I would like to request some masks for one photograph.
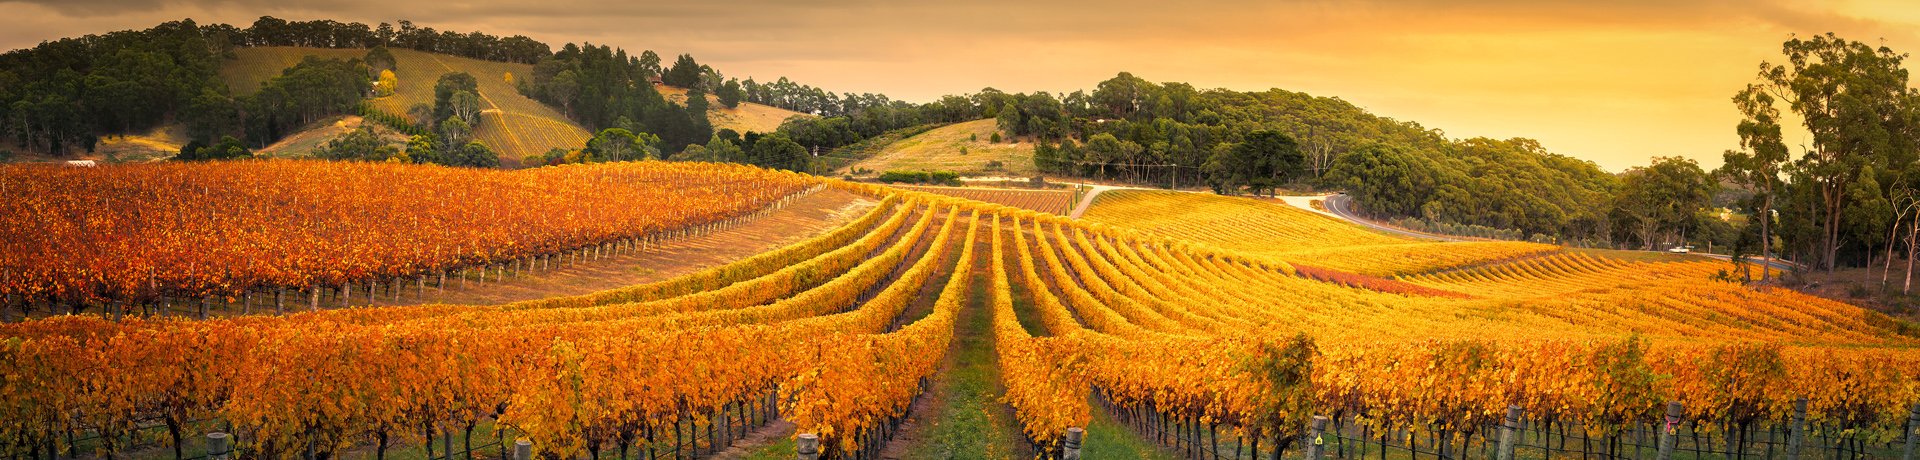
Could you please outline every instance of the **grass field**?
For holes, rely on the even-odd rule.
[[[942,170],[959,172],[964,175],[997,175],[1029,176],[1037,173],[1032,159],[1035,145],[1030,142],[1011,142],[993,143],[989,141],[997,129],[996,120],[988,119],[955,124],[942,127],[892,143],[871,158],[849,165],[843,172],[859,169],[870,170],[877,173],[893,170]],[[991,167],[990,162],[1000,162],[1000,167]]]
[[[484,111],[474,138],[499,152],[503,165],[514,168],[524,156],[544,153],[552,148],[577,149],[592,135],[551,107],[521,95],[507,80],[508,73],[522,79],[531,72],[532,65],[488,61],[402,49],[393,49],[397,64],[398,87],[395,95],[373,99],[371,103],[380,110],[396,114],[406,114],[409,107],[417,103],[432,104],[434,83],[445,73],[466,72],[474,76],[478,85]],[[310,55],[322,58],[346,59],[363,57],[366,51],[357,49],[328,49],[293,47],[236,48],[237,59],[228,61],[219,73],[236,95],[258,92],[260,82],[272,77]]]
[[[815,116],[770,106],[742,101],[736,108],[730,109],[724,107],[715,96],[708,95],[709,105],[708,119],[716,131],[723,129],[732,129],[740,133],[753,132],[769,133],[774,131],[787,119],[795,116],[808,117]],[[655,86],[657,90],[670,101],[683,104],[686,100],[686,89],[668,86]]]

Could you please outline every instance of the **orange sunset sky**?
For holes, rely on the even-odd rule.
[[[1444,130],[1450,137],[1532,137],[1553,151],[1593,161],[1611,172],[1646,163],[1651,156],[1681,155],[1715,168],[1722,151],[1735,146],[1732,93],[1751,80],[1761,60],[1776,59],[1783,39],[1829,32],[1906,52],[1920,51],[1920,3],[1896,1],[1663,1],[1575,2],[1496,0],[1189,2],[1123,0],[1059,2],[994,0],[942,3],[910,1],[761,1],[631,2],[494,0],[434,2],[355,0],[304,3],[263,0],[36,0],[0,2],[0,49],[27,47],[48,39],[151,25],[184,17],[245,27],[261,14],[300,20],[325,18],[372,24],[409,19],[421,26],[504,35],[523,34],[554,45],[582,41],[671,55],[689,53],[729,76],[769,80],[782,76],[837,92],[879,92],[914,102],[990,87],[1012,92],[1083,90],[1123,70],[1153,81],[1184,81],[1203,88],[1258,90],[1274,87],[1342,98],[1380,114]],[[1789,133],[1790,145],[1805,138]]]

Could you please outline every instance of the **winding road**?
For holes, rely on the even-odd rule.
[[[1414,231],[1380,223],[1358,216],[1352,209],[1353,204],[1351,197],[1341,192],[1322,196],[1283,197],[1288,204],[1307,210],[1342,219],[1354,224],[1397,235],[1423,239],[1453,242],[1480,241],[1492,241],[1482,239],[1439,235]],[[1798,265],[1788,261],[1769,258],[1748,258],[1778,270],[1787,271],[1796,271],[1800,269]],[[1731,256],[1707,253],[1687,253],[1689,255],[1731,262]],[[1322,200],[1325,211],[1312,208],[1310,202],[1316,199]],[[1668,253],[1665,251],[1642,251],[1649,252]]]

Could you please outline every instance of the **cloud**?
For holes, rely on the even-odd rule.
[[[1727,99],[1761,60],[1775,58],[1785,37],[1828,32],[1909,51],[1920,49],[1913,15],[1900,0],[1851,0],[1833,4],[1764,0],[1630,0],[1607,2],[1514,0],[1241,1],[1166,2],[1162,0],[905,2],[875,0],[643,2],[476,0],[455,2],[214,0],[0,0],[0,9],[27,18],[0,32],[0,48],[28,47],[43,40],[151,25],[184,17],[245,26],[263,14],[297,20],[324,18],[371,24],[405,18],[427,28],[528,36],[553,44],[588,42],[673,55],[688,53],[732,76],[785,77],[838,92],[878,92],[917,102],[990,86],[1009,91],[1072,91],[1127,70],[1156,81],[1186,81],[1199,87],[1259,90],[1277,87],[1346,99],[1383,115],[1444,129],[1453,136],[1538,137],[1550,149],[1596,161],[1610,170],[1643,163],[1648,156],[1679,154],[1717,165],[1720,150],[1733,147],[1733,114]]]

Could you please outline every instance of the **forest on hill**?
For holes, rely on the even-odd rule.
[[[1770,65],[1732,100],[1747,118],[1736,128],[1742,148],[1726,153],[1727,166],[1708,172],[1692,161],[1650,148],[1651,164],[1617,174],[1549,150],[1532,139],[1449,138],[1442,130],[1374,114],[1340,98],[1283,90],[1239,91],[1154,82],[1123,72],[1084,91],[1009,93],[990,88],[915,104],[872,93],[835,93],[782,78],[772,82],[733,79],[683,53],[668,63],[650,49],[636,55],[607,45],[567,44],[557,49],[529,38],[436,30],[400,20],[399,26],[261,18],[246,28],[182,20],[147,29],[63,39],[0,55],[0,125],[13,146],[31,151],[61,153],[91,149],[102,136],[180,123],[190,140],[178,159],[238,158],[327,116],[357,112],[414,138],[404,144],[364,134],[329,146],[323,158],[495,166],[495,152],[473,137],[478,118],[471,75],[445,74],[426,113],[399,114],[365,108],[364,100],[391,87],[382,72],[394,66],[388,47],[532,65],[532,73],[511,80],[520,93],[551,106],[594,134],[582,144],[527,157],[525,165],[658,159],[734,162],[801,171],[829,151],[916,127],[990,119],[1009,140],[1033,143],[1033,168],[1045,174],[1178,188],[1204,185],[1218,193],[1271,194],[1282,188],[1345,191],[1364,213],[1435,229],[1455,229],[1566,244],[1655,249],[1689,244],[1789,257],[1825,268],[1890,262],[1898,249],[1913,252],[1920,195],[1914,191],[1913,140],[1920,129],[1920,97],[1907,83],[1902,54],[1829,35],[1788,41],[1783,65]],[[246,95],[227,88],[216,72],[237,46],[289,46],[370,50],[362,59],[316,59],[300,62]],[[816,116],[790,118],[772,132],[740,132],[711,125],[708,94],[724,107],[753,102]],[[1787,111],[1812,134],[1812,145],[1792,156],[1779,135]],[[662,96],[655,82],[685,90],[684,105]]]

